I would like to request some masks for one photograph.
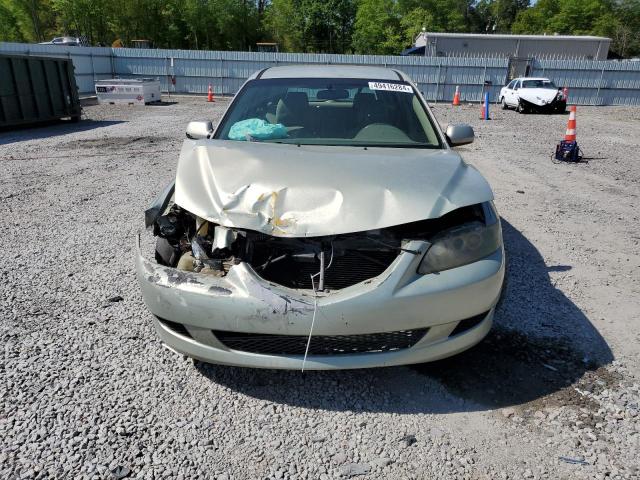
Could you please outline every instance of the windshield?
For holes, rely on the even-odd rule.
[[[523,88],[534,88],[553,89],[557,89],[557,87],[552,81],[548,80],[523,80]]]
[[[215,138],[242,141],[257,141],[313,145],[328,145],[427,148],[442,148],[439,138],[426,110],[413,88],[407,83],[398,81],[357,79],[328,79],[305,78],[301,79],[272,79],[254,80],[247,83],[232,104],[216,133]]]

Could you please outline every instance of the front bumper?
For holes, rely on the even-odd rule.
[[[500,295],[504,274],[504,252],[502,248],[478,262],[436,274],[420,275],[415,272],[422,257],[402,252],[383,274],[375,278],[329,294],[320,294],[315,298],[312,292],[291,289],[262,280],[245,262],[234,266],[224,278],[182,271],[160,265],[143,257],[138,236],[137,275],[145,303],[156,317],[183,325],[189,335],[182,334],[156,319],[154,323],[163,342],[185,355],[211,363],[262,368],[300,369],[303,363],[303,356],[261,354],[229,349],[216,338],[212,330],[252,333],[308,336],[314,312],[314,302],[317,306],[313,335],[352,335],[429,328],[427,334],[412,347],[385,352],[308,356],[304,369],[330,369],[363,368],[426,362],[444,358],[462,351],[478,343],[490,330],[495,305]],[[449,336],[461,320],[476,316],[487,311],[481,322],[460,334]],[[424,242],[411,242],[406,248],[414,251],[424,247]]]
[[[566,107],[566,100],[557,98],[548,103],[541,105],[531,102],[521,98],[520,100],[524,106],[526,108],[532,111],[542,113],[548,113],[565,111]]]

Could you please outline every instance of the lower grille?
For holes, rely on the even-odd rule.
[[[364,281],[375,277],[383,273],[398,255],[396,251],[375,251],[351,250],[342,255],[335,257],[330,267],[325,270],[325,288],[331,290],[338,290]],[[319,261],[304,262],[289,258],[266,267],[259,275],[264,279],[290,288],[305,289],[312,289],[311,275],[317,274],[320,268]],[[316,287],[318,280],[317,275],[315,279]]]
[[[179,323],[163,319],[159,317],[156,317],[160,323],[170,330],[177,334],[185,336],[189,338],[192,338],[191,334],[187,330],[184,325]]]
[[[331,336],[323,335],[312,336],[309,348],[309,355],[334,355],[393,351],[411,347],[424,337],[429,328],[380,333],[353,335],[335,335]],[[221,331],[212,331],[218,340],[230,349],[260,354],[283,355],[304,355],[306,348],[308,337],[304,336],[261,334]]]
[[[465,332],[473,328],[481,323],[486,317],[489,311],[483,313],[460,321],[455,328],[450,334],[449,337],[453,337],[454,336]]]

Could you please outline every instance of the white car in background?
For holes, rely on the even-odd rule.
[[[75,37],[66,36],[62,37],[56,37],[51,40],[46,42],[40,42],[40,44],[45,45],[75,46],[90,46],[89,42],[85,36]]]
[[[550,80],[546,78],[534,78],[522,77],[514,79],[507,85],[501,89],[499,99],[503,109],[514,108],[520,113],[537,112],[549,112],[565,113],[567,100],[561,88],[559,88]]]

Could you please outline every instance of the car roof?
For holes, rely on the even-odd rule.
[[[347,65],[293,65],[289,66],[282,66],[267,68],[260,76],[257,72],[252,78],[258,77],[262,79],[293,78],[351,78],[377,80],[397,80],[407,81],[408,77],[401,72],[387,68],[379,67]]]
[[[514,80],[534,80],[551,81],[547,78],[543,77],[519,77]]]

